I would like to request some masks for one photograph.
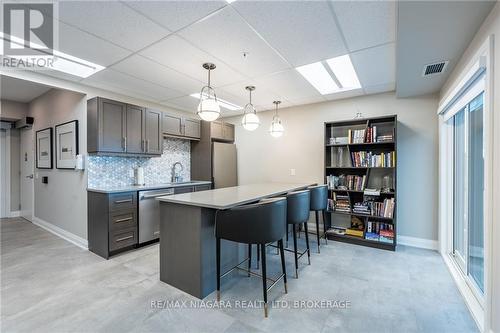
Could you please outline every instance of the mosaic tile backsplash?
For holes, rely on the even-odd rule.
[[[183,166],[183,170],[180,174],[185,182],[190,180],[190,141],[186,140],[171,138],[165,138],[163,144],[163,154],[159,157],[126,157],[104,156],[97,156],[89,155],[87,167],[88,177],[88,187],[92,188],[115,187],[134,185],[133,169],[140,167],[144,167],[144,176],[146,185],[166,183],[171,182],[171,171],[172,165],[176,162],[180,162]]]

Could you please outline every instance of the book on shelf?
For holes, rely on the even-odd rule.
[[[364,143],[365,139],[365,129],[355,130],[348,129],[348,134],[349,144]]]
[[[395,167],[396,163],[396,157],[394,151],[377,154],[367,151],[360,151],[356,152],[351,152],[352,165],[355,167]]]
[[[351,224],[349,228],[347,228],[345,234],[347,235],[359,237],[364,237],[364,232],[365,228],[364,221],[358,217],[352,216],[351,219]]]
[[[361,176],[353,175],[347,175],[346,179],[347,181],[347,186],[349,190],[361,191],[364,189],[366,182],[366,175]]]
[[[393,218],[394,212],[395,203],[395,199],[393,198],[386,198],[381,202],[371,201],[369,202],[370,210],[370,215],[380,217],[389,218]]]
[[[346,195],[340,195],[336,193],[333,193],[334,211],[341,212],[350,213],[351,211],[349,200],[349,197]]]
[[[372,189],[366,188],[364,190],[364,195],[369,196],[380,196],[380,190],[376,189]]]
[[[327,144],[333,145],[337,145],[348,144],[349,142],[349,138],[347,137],[331,137],[327,142]]]
[[[345,235],[346,233],[346,229],[348,228],[336,226],[332,226],[327,232],[328,233],[338,235]]]
[[[392,133],[391,135],[383,135],[376,137],[376,142],[382,143],[385,142],[393,142],[394,140]]]
[[[361,176],[355,175],[347,175],[343,175],[337,176],[333,175],[329,175],[325,178],[329,189],[350,190],[359,191],[363,191],[365,187],[367,178],[366,179],[366,175]]]
[[[385,243],[394,243],[394,228],[393,224],[374,221],[367,221],[365,239],[373,240]]]
[[[375,126],[371,126],[373,127],[368,127],[366,131],[365,143],[373,143],[377,137],[377,127]]]
[[[354,205],[352,210],[353,212],[354,213],[366,215],[370,215],[371,211],[371,210],[370,206],[368,202],[356,202]]]

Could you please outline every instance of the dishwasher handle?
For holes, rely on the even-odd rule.
[[[173,195],[174,194],[173,190],[171,191],[161,193],[153,194],[141,194],[140,197],[141,201],[143,199],[150,199],[158,197],[163,196]]]

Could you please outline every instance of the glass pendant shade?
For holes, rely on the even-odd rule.
[[[274,116],[269,130],[271,135],[272,136],[277,138],[282,136],[284,131],[284,128],[282,124],[281,125],[281,120],[278,116]]]
[[[197,109],[197,113],[200,118],[205,121],[213,121],[219,118],[221,112],[220,107],[214,89],[210,85],[210,71],[216,68],[215,64],[206,63],[202,65],[208,72],[208,84],[202,88],[200,95],[200,101]]]
[[[284,128],[281,122],[281,120],[278,114],[278,105],[282,102],[280,101],[276,101],[272,102],[276,105],[275,115],[273,117],[269,131],[271,135],[272,136],[276,138],[280,137],[282,136],[284,132]]]
[[[212,88],[208,87],[204,87],[201,93],[200,102],[198,106],[197,112],[199,116],[202,120],[209,121],[213,121],[219,118],[220,114],[220,107]]]
[[[245,105],[244,110],[244,114],[242,120],[242,124],[244,129],[249,131],[253,131],[259,127],[260,123],[259,117],[257,116],[255,107],[253,106],[251,92],[256,89],[252,86],[247,86],[249,87],[244,88],[249,91],[250,96],[250,100],[248,104]]]

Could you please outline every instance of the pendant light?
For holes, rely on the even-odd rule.
[[[253,86],[248,86],[244,88],[249,91],[249,103],[246,104],[244,108],[244,114],[242,119],[242,123],[243,127],[247,130],[252,131],[258,128],[260,124],[259,118],[258,117],[256,113],[256,110],[252,103],[252,93],[255,89],[255,87]]]
[[[275,115],[274,115],[271,123],[270,130],[269,129],[271,136],[272,136],[277,138],[282,136],[284,131],[284,128],[281,122],[281,120],[278,114],[278,105],[282,102],[280,101],[274,101],[275,107],[276,105],[275,111]]]
[[[220,107],[216,95],[215,90],[211,87],[210,82],[210,72],[216,68],[215,64],[211,63],[204,63],[203,66],[204,69],[208,70],[208,84],[201,89],[200,100],[197,111],[198,116],[203,120],[208,121],[213,121],[220,117]]]

